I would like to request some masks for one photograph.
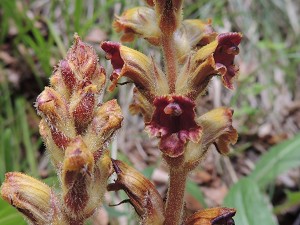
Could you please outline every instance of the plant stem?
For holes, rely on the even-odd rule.
[[[176,53],[176,49],[174,48],[175,44],[174,41],[173,34],[169,35],[163,34],[162,37],[162,49],[164,57],[165,63],[166,73],[170,89],[170,93],[174,93],[175,91],[175,85],[177,74],[177,68]]]
[[[186,184],[187,172],[184,170],[178,170],[171,168],[170,169],[170,178],[169,187],[166,205],[166,209],[165,220],[164,225],[180,225],[182,222],[183,209],[184,201],[185,186]]]

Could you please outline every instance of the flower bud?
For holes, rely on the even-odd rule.
[[[237,210],[230,208],[223,208],[219,207],[221,208],[212,208],[199,211],[194,214],[188,218],[184,224],[187,225],[233,225],[235,224],[233,219],[231,218],[235,215],[236,211]]]
[[[51,158],[51,161],[56,169],[58,169],[61,165],[63,161],[64,155],[64,151],[65,147],[69,144],[70,140],[71,139],[63,139],[65,138],[57,139],[54,134],[54,138],[53,138],[51,130],[44,119],[42,119],[39,125],[39,130],[40,134],[42,137]]]
[[[78,136],[70,143],[66,150],[62,170],[62,186],[64,202],[64,206],[69,213],[71,218],[80,218],[83,214],[85,212],[85,208],[91,196],[88,195],[88,187],[92,181],[92,177],[94,168],[94,161],[92,153],[88,150],[85,144],[80,136]]]
[[[113,183],[108,185],[108,190],[113,191],[124,190],[128,196],[131,203],[142,220],[142,224],[147,224],[151,225],[153,224],[162,225],[164,220],[164,206],[163,201],[161,197],[151,182],[135,169],[118,160],[113,160],[113,165],[114,169],[117,174],[117,180]]]
[[[174,38],[176,45],[175,43],[177,50],[177,59],[178,57],[180,63],[183,63],[191,52],[192,51],[204,46],[215,40],[215,37],[218,35],[214,31],[211,25],[211,20],[209,20],[205,22],[201,20],[197,19],[188,19],[190,20],[186,20],[182,21],[181,25],[178,30],[174,33]]]
[[[70,113],[72,114],[75,124],[76,130],[78,134],[82,134],[85,130],[92,119],[93,115],[94,115],[94,111],[96,104],[96,95],[97,89],[96,85],[86,85],[88,86],[84,87],[73,94],[73,95],[70,102]]]
[[[52,88],[46,87],[44,91],[39,95],[37,99],[36,106],[38,112],[46,122],[51,132],[51,137],[56,145],[60,148],[64,148],[69,144],[70,138],[75,137],[76,132],[75,130],[74,123],[71,119],[68,112],[68,107],[65,99],[61,97],[59,93]]]
[[[66,120],[68,116],[68,107],[65,99],[57,92],[53,89],[45,86],[45,90],[37,97],[36,106],[38,112],[48,123],[52,125],[56,125],[56,126],[62,122],[66,121]]]
[[[154,107],[145,96],[141,94],[137,88],[135,87],[133,91],[133,101],[129,107],[130,112],[134,115],[140,113],[142,113],[144,117],[144,122],[146,123],[150,122],[152,114],[153,110],[154,112]]]
[[[83,42],[77,34],[75,34],[74,37],[74,44],[69,50],[66,58],[70,68],[71,68],[73,73],[76,75],[76,79],[79,81],[90,81],[101,74],[102,74],[101,78],[98,82],[99,87],[102,87],[105,82],[105,76],[103,76],[103,69],[98,63],[98,58],[96,53],[94,49],[89,45]]]
[[[59,207],[59,203],[55,195],[51,189],[45,184],[31,177],[21,173],[15,172],[10,172],[5,175],[5,180],[1,188],[1,194],[2,198],[8,202],[27,217],[28,220],[33,224],[39,225],[44,224],[59,224],[58,222],[60,219],[61,224],[66,224],[62,215]]]
[[[59,69],[59,66],[56,66],[54,69],[52,76],[49,78],[51,87],[52,88],[56,91],[67,100],[69,99],[72,93],[72,88],[70,88],[68,87],[63,79],[61,72]],[[75,85],[74,83],[73,88]]]
[[[107,143],[116,131],[118,129],[121,127],[121,123],[123,119],[120,108],[116,100],[111,100],[96,108],[93,118],[90,124],[87,129],[86,133],[84,136],[85,143],[87,143],[88,148],[92,153],[104,147],[105,143]]]
[[[97,208],[98,208],[102,201],[105,193],[107,192],[106,187],[107,189],[107,181],[110,175],[113,173],[112,164],[109,151],[107,150],[103,150],[101,155],[97,155],[98,159],[97,160],[94,154],[95,164],[93,175],[93,180],[89,186],[87,188],[87,192],[90,197],[85,208],[84,209],[84,213],[86,217],[86,218],[93,214]]]

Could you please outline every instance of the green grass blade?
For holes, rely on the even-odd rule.
[[[37,169],[36,156],[35,158],[36,152],[36,151],[33,146],[33,144],[30,137],[31,132],[30,131],[26,115],[26,103],[24,99],[23,98],[19,98],[16,102],[16,110],[18,113],[18,118],[20,123],[20,127],[22,131],[22,138],[26,153],[26,158],[29,165],[30,171],[30,172],[33,176],[37,176],[38,174]]]
[[[63,59],[64,58],[66,57],[66,48],[65,48],[63,43],[61,39],[57,33],[52,22],[48,19],[45,20],[49,29],[50,33],[54,39],[56,43]]]
[[[76,0],[75,2],[75,6],[74,17],[73,15],[74,20],[75,32],[77,32],[80,36],[81,34],[81,25],[80,23],[82,19],[83,2],[82,0]]]
[[[8,128],[4,130],[4,133],[2,133],[1,142],[1,147],[3,152],[1,155],[3,154],[3,157],[4,161],[2,165],[3,169],[1,172],[3,172],[3,174],[9,171],[14,171],[15,167],[14,165],[19,162],[16,162],[14,157],[13,156],[15,149],[12,148],[12,139],[11,141],[12,135],[11,129]],[[5,177],[0,177],[2,178],[1,180]]]

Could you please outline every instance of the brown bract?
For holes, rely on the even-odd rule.
[[[128,196],[131,204],[135,209],[140,218],[141,218],[142,224],[153,225],[162,225],[164,220],[164,206],[163,201],[160,195],[153,184],[145,177],[135,169],[118,160],[112,160],[114,169],[117,175],[117,180],[113,183],[108,185],[108,190],[113,191],[124,190]]]
[[[57,225],[60,224],[64,225],[67,224],[65,218],[62,213],[58,199],[54,192],[45,184],[27,175],[17,172],[10,172],[5,175],[5,180],[1,188],[1,194],[2,198],[8,202],[13,206],[19,211],[24,214],[29,221],[33,224],[37,225],[44,224],[53,224]]]
[[[233,219],[231,218],[235,215],[236,211],[236,210],[232,208],[224,208],[221,207],[217,208],[213,208],[207,209],[200,211],[197,212],[188,218],[184,224],[187,225],[233,225],[235,224]]]

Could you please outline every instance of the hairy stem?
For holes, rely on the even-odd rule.
[[[162,49],[164,57],[166,72],[167,77],[170,89],[170,93],[174,93],[175,91],[175,86],[177,74],[177,69],[176,52],[174,40],[173,35],[174,34],[170,35],[163,34],[162,37]]]
[[[166,205],[166,209],[165,220],[164,225],[180,225],[182,221],[183,210],[184,200],[185,187],[186,183],[187,173],[185,170],[178,170],[171,168],[170,169],[170,178],[169,187]]]

